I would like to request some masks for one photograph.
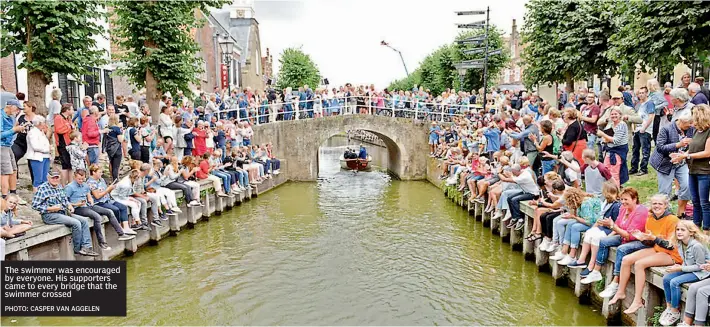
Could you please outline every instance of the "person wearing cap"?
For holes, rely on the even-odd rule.
[[[599,130],[603,131],[611,128],[610,123],[610,113],[613,108],[619,108],[621,115],[621,120],[626,122],[628,132],[629,131],[633,131],[633,127],[632,124],[639,124],[643,123],[642,118],[635,112],[633,108],[629,107],[624,104],[623,96],[620,92],[616,91],[611,94],[613,105],[604,110],[604,111],[597,122],[598,128]],[[633,135],[629,133],[630,142],[633,136]]]
[[[92,242],[87,218],[77,215],[73,215],[74,209],[73,205],[69,202],[64,189],[60,182],[60,173],[54,169],[48,175],[48,181],[39,186],[33,197],[32,203],[32,207],[39,212],[44,223],[51,225],[64,225],[71,228],[74,253],[88,256],[97,256],[98,254],[92,250]]]
[[[8,195],[8,190],[12,193],[16,193],[17,179],[17,164],[13,152],[11,148],[14,142],[17,133],[26,133],[26,128],[21,125],[15,125],[15,117],[18,111],[19,103],[17,100],[8,100],[4,108],[0,113],[0,159],[0,177],[2,196],[4,198]]]

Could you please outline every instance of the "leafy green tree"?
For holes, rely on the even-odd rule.
[[[439,48],[427,56],[416,70],[406,78],[392,82],[388,88],[392,90],[410,90],[415,85],[428,89],[435,95],[441,94],[448,88],[465,90],[469,91],[477,89],[483,86],[483,69],[472,69],[468,70],[464,79],[463,87],[461,87],[458,72],[454,65],[464,60],[484,59],[484,53],[466,55],[462,52],[468,47],[453,42]],[[509,50],[504,44],[500,30],[493,26],[489,29],[489,51],[502,49],[502,54],[489,56],[488,65],[488,80],[489,86],[495,85],[497,77],[510,60]],[[459,40],[484,34],[483,28],[460,33],[455,40]]]
[[[620,2],[608,1],[590,1],[568,0],[556,1],[532,0],[526,4],[526,16],[522,34],[525,47],[522,53],[522,57],[525,64],[524,83],[530,87],[543,83],[566,82],[568,91],[572,91],[574,79],[586,78],[592,75],[615,74],[619,64],[608,56],[610,45],[609,36],[618,32],[618,19],[614,13],[614,8]]]
[[[223,0],[151,0],[147,1],[113,1],[113,20],[115,27],[112,31],[112,35],[122,51],[117,59],[124,64],[116,72],[125,76],[138,87],[146,87],[146,97],[154,125],[158,122],[160,110],[158,103],[162,94],[168,91],[188,90],[190,83],[197,82],[198,76],[202,71],[202,59],[197,56],[199,48],[190,33],[191,29],[198,28],[205,22],[195,16],[196,10],[208,11],[210,7],[218,8],[228,2]]]
[[[307,85],[313,87],[319,85],[321,76],[317,67],[308,54],[305,54],[302,50],[294,48],[288,48],[283,51],[279,60],[280,66],[277,82],[278,87],[282,89],[288,87],[295,89]]]
[[[634,70],[638,67],[643,71],[650,69],[661,69],[665,71],[672,71],[675,65],[679,63],[691,64],[696,61],[710,66],[710,8],[705,1],[629,1],[625,2],[615,2],[614,13],[619,19],[619,32],[611,35],[612,46],[610,50],[610,56],[622,63],[624,70]]]
[[[494,50],[501,49],[502,51],[500,55],[493,55],[488,57],[487,66],[488,64],[488,78],[487,80],[489,88],[496,85],[502,70],[510,63],[511,57],[510,50],[503,38],[503,32],[494,25],[489,26],[489,52]],[[483,69],[468,69],[463,81],[463,87],[457,86],[457,87],[466,91],[478,90],[483,87]],[[466,49],[475,47],[467,46],[454,43],[453,48],[453,56],[454,62],[458,62],[466,60],[472,60],[476,59],[482,62],[485,56],[483,52],[467,55],[462,52]],[[484,35],[485,31],[481,28],[460,33],[455,40],[461,40],[466,38]],[[460,83],[458,73],[455,69],[450,73],[458,84]],[[486,45],[482,43],[478,47],[483,47]]]
[[[13,53],[24,55],[24,60],[18,67],[28,69],[28,99],[37,102],[38,113],[46,114],[45,94],[46,86],[52,82],[52,73],[70,74],[78,76],[89,73],[88,67],[101,65],[107,62],[105,51],[97,49],[94,37],[101,36],[105,30],[95,21],[105,16],[102,12],[101,1],[82,0],[70,1],[32,1],[19,0],[15,1],[0,1],[0,55],[4,57]]]

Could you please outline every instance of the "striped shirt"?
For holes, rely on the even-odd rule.
[[[619,122],[615,127],[613,127],[614,134],[612,143],[607,143],[607,147],[613,147],[627,145],[629,140],[628,132],[628,128],[627,124],[623,122]]]

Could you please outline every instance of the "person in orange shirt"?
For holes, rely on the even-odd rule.
[[[669,242],[675,233],[676,225],[680,219],[669,211],[670,206],[668,197],[663,194],[657,194],[651,197],[651,209],[645,225],[645,232],[637,231],[631,232],[634,237],[645,244],[652,245],[652,247],[640,250],[623,257],[620,274],[618,291],[608,304],[612,305],[626,298],[625,291],[631,272],[631,267],[634,266],[635,283],[634,300],[624,314],[632,314],[645,305],[642,298],[646,278],[645,269],[650,267],[667,266],[675,264],[681,264],[683,260],[673,244]]]

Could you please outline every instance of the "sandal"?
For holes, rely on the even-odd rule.
[[[543,235],[541,234],[537,234],[535,235],[530,239],[528,240],[531,242],[537,242],[535,241],[539,240],[543,238]]]

